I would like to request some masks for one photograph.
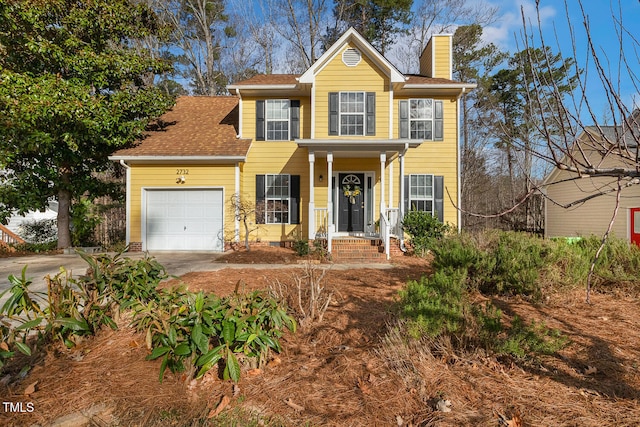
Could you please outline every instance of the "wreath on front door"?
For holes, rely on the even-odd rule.
[[[351,185],[345,185],[343,188],[343,195],[348,198],[351,204],[355,204],[355,197],[359,196],[361,193],[361,188],[357,185],[352,188]]]

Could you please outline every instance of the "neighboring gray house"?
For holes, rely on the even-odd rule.
[[[616,193],[617,183],[617,177],[600,177],[594,178],[587,176],[579,178],[577,174],[556,168],[545,178],[545,192],[551,200],[546,199],[545,214],[545,237],[585,237],[591,235],[603,236],[613,216],[616,203]],[[622,140],[631,152],[638,150],[637,141],[631,137],[630,132],[623,133],[621,127],[605,126],[587,128],[578,138],[578,144],[582,148],[581,152],[574,148],[575,155],[587,158],[594,164],[602,168],[613,167],[636,168],[636,162],[623,160],[620,156],[612,155],[603,160],[603,156],[590,146],[603,140],[603,136],[610,141]],[[640,245],[640,183],[622,189],[618,213],[612,229],[614,236],[632,241]],[[605,193],[568,208],[556,205],[552,200],[562,205],[566,205],[599,193]],[[640,117],[637,110],[631,118]]]

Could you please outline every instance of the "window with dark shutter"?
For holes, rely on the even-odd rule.
[[[291,140],[300,138],[300,100],[290,100],[290,107],[291,108],[290,115],[291,119],[290,126],[290,138]]]
[[[256,103],[256,140],[261,141],[265,140],[265,100],[257,100]]]
[[[265,174],[263,175],[256,175],[256,224],[300,224],[300,175],[278,174]]]
[[[400,100],[399,103],[399,138],[409,138],[409,104],[407,100]]]
[[[437,217],[439,221],[443,222],[444,214],[444,189],[443,176],[437,176],[429,174],[413,174],[404,176],[404,191],[405,213],[411,210],[415,210],[428,212]]]
[[[331,92],[329,95],[329,135],[339,135],[339,93],[335,92]]]
[[[367,92],[366,95],[366,136],[375,136],[376,132],[375,113],[375,100],[376,96],[375,92]]]

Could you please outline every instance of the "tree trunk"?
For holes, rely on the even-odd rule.
[[[57,249],[63,249],[71,246],[70,220],[70,216],[71,194],[69,190],[61,189],[58,193],[58,208],[57,219],[58,241]]]

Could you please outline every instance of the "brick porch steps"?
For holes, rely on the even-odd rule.
[[[351,238],[337,238],[332,240],[332,261],[339,263],[381,263],[387,261],[384,251],[384,247],[380,239],[374,239],[353,237]]]

